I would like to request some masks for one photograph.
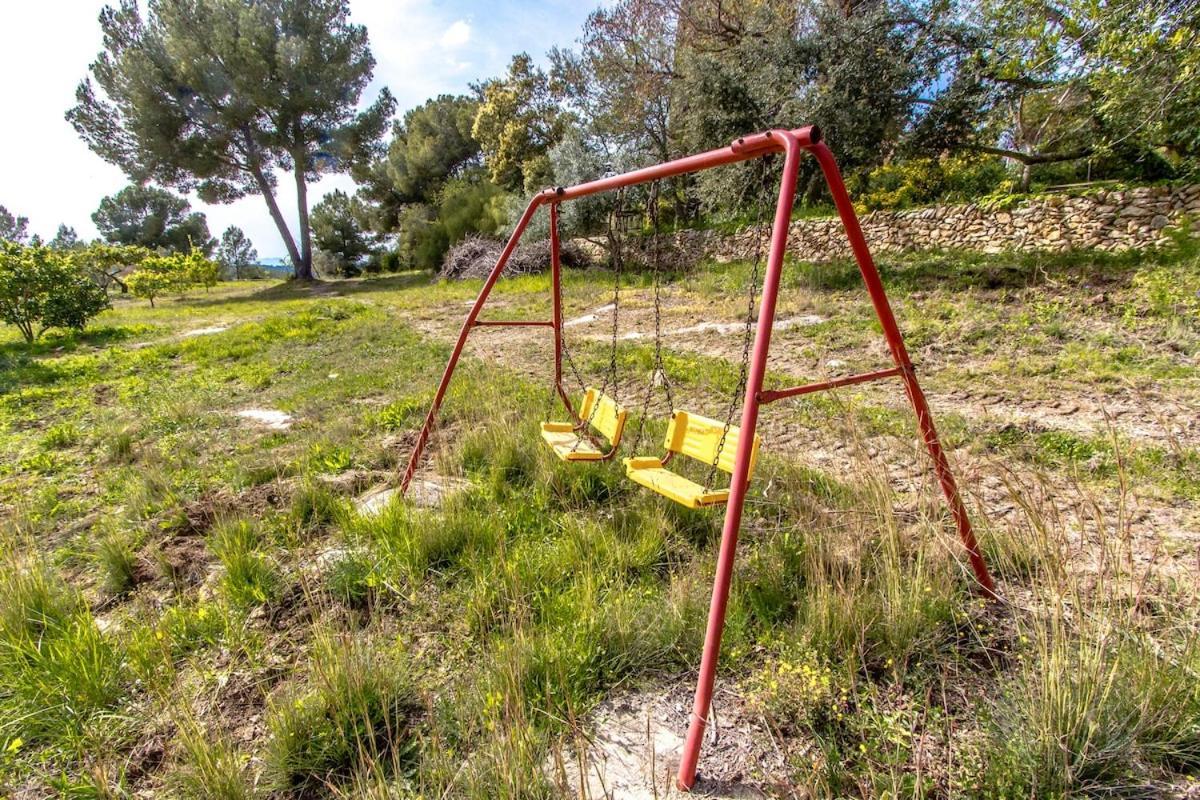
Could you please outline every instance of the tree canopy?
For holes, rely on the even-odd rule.
[[[194,248],[210,254],[215,243],[210,235],[205,214],[191,211],[190,202],[159,187],[134,185],[125,187],[115,194],[102,199],[92,219],[103,238],[110,243],[141,246],[153,250],[160,249],[175,252],[189,252]]]
[[[217,262],[221,265],[227,275],[231,275],[236,280],[242,279],[244,270],[256,263],[258,259],[258,254],[251,241],[238,226],[230,226],[222,234],[216,253]]]
[[[528,54],[523,53],[513,56],[506,76],[486,81],[478,87],[481,100],[472,128],[472,136],[479,142],[491,180],[502,188],[513,191],[527,191],[541,185],[549,176],[546,152],[561,138],[567,120],[551,91],[550,82],[545,72],[536,66]]]
[[[0,241],[20,243],[25,241],[28,237],[28,225],[29,221],[27,217],[14,214],[4,206],[0,204]]]
[[[83,329],[88,320],[109,306],[107,293],[76,267],[69,253],[43,245],[26,245],[5,241],[0,243],[0,321],[16,326],[27,343],[32,343],[48,329],[55,328]]]

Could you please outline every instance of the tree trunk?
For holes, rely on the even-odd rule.
[[[293,266],[294,276],[299,279],[305,279],[302,275],[302,260],[294,239],[283,217],[271,187],[259,164],[255,163],[252,167],[251,171],[267,204],[271,216],[283,240]]]
[[[303,280],[314,280],[312,269],[312,258],[311,235],[307,196],[307,185],[305,177],[305,171],[306,163],[300,158],[293,156],[294,163],[300,240],[300,256],[303,270],[297,269],[297,278]]]

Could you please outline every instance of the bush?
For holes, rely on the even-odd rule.
[[[857,199],[868,209],[898,209],[941,201],[962,202],[993,193],[1007,182],[1009,177],[1003,164],[994,159],[988,159],[970,155],[942,158],[917,158],[879,166],[862,178],[863,187],[856,193]]]
[[[153,308],[155,298],[169,292],[176,292],[181,296],[192,287],[199,285],[209,288],[215,285],[219,279],[220,267],[218,263],[207,258],[196,249],[186,254],[156,255],[145,258],[138,269],[126,279],[126,284],[134,295],[148,300]]]
[[[17,327],[27,343],[31,343],[51,327],[82,330],[90,319],[110,306],[106,292],[74,266],[69,253],[38,245],[28,246],[5,242],[0,244],[0,319]]]

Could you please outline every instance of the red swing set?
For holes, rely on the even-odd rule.
[[[542,434],[564,460],[599,460],[615,454],[626,412],[601,393],[591,389],[577,415],[563,386],[563,327],[558,209],[563,202],[779,153],[785,154],[754,339],[739,428],[675,410],[667,436],[668,457],[676,451],[704,459],[732,474],[728,491],[713,493],[706,487],[680,485],[687,480],[664,469],[665,460],[633,457],[624,462],[632,479],[679,502],[699,507],[724,502],[726,510],[692,716],[677,776],[678,787],[686,791],[693,786],[711,702],[741,520],[758,441],[755,433],[760,406],[786,398],[889,378],[899,378],[916,416],[922,437],[982,593],[995,598],[995,587],[982,557],[965,508],[883,286],[835,160],[816,125],[792,130],[772,130],[740,138],[729,146],[578,185],[544,190],[532,198],[468,313],[412,452],[399,489],[404,495],[418,468],[430,432],[468,337],[475,328],[486,326],[537,326],[551,329],[555,348],[554,371],[555,390],[576,423],[544,423]],[[763,384],[801,157],[812,154],[823,173],[886,340],[894,367],[782,389],[764,390]],[[479,320],[480,312],[534,214],[542,206],[550,207],[552,320]],[[611,451],[592,456],[574,435],[590,424],[608,435]],[[721,452],[727,438],[734,455]]]

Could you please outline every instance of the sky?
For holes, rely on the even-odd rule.
[[[98,17],[105,0],[0,0],[0,107],[6,111],[0,125],[0,205],[30,220],[30,232],[51,239],[61,222],[73,227],[84,240],[98,236],[90,217],[102,199],[129,183],[122,172],[90,151],[63,116],[74,103],[74,91],[102,46]],[[503,73],[513,53],[526,51],[542,62],[551,45],[573,46],[593,2],[572,0],[541,0],[534,2],[471,0],[350,0],[352,20],[367,27],[376,62],[375,79],[362,98],[363,105],[373,100],[384,85],[397,97],[397,115],[441,93],[464,93],[472,82]],[[261,197],[254,195],[226,205],[212,206],[190,197],[194,210],[204,211],[214,237],[232,224],[241,227],[255,244],[261,258],[286,256],[286,251]],[[336,188],[353,192],[353,182],[346,176],[327,176],[310,188],[310,203]],[[279,201],[284,210],[296,207],[291,180],[280,182]],[[294,212],[288,216],[294,231]]]

